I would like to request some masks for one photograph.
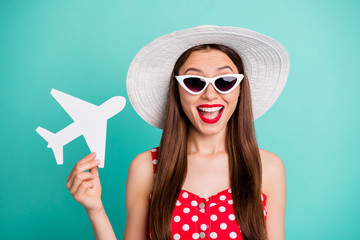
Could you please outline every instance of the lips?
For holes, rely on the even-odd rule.
[[[223,105],[217,104],[210,105],[208,104],[202,104],[204,105],[200,105],[197,107],[198,113],[200,117],[205,123],[212,124],[218,122],[221,117],[224,107]]]

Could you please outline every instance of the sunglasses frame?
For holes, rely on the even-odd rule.
[[[244,76],[243,74],[223,74],[225,75],[220,75],[212,78],[208,78],[203,76],[195,75],[181,75],[175,76],[176,79],[185,90],[190,93],[194,95],[197,95],[202,93],[207,87],[211,82],[212,86],[216,89],[216,91],[222,94],[226,94],[230,92],[236,88],[240,83],[243,80]],[[236,82],[233,87],[226,91],[222,91],[217,88],[214,82],[220,78],[225,77],[227,76],[232,76],[237,78]],[[204,87],[201,91],[197,92],[195,92],[191,90],[185,85],[184,80],[192,77],[194,77],[199,78],[205,82],[205,86]]]

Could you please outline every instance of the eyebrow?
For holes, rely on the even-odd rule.
[[[184,75],[185,74],[187,73],[185,72],[192,71],[190,70],[202,73],[202,70],[195,68],[189,68],[185,71]],[[226,65],[221,67],[220,67],[215,70],[219,71],[227,68],[230,69],[233,73],[233,70],[230,66]]]
[[[224,69],[229,68],[233,73],[233,69],[229,66],[227,65],[220,67],[217,69],[218,71]]]
[[[189,68],[183,73],[186,74],[186,72],[191,71],[203,72],[201,70],[194,68]]]

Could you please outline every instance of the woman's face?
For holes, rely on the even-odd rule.
[[[240,92],[240,85],[228,94],[220,94],[210,83],[207,87],[201,94],[197,95],[189,94],[179,83],[179,94],[182,107],[186,115],[194,127],[203,134],[208,135],[213,135],[225,130],[229,119],[233,113],[237,105],[238,99]],[[184,64],[180,67],[178,75],[197,75],[210,78],[225,74],[238,73],[237,68],[230,58],[222,51],[215,49],[211,49],[207,50],[200,50],[192,52]]]

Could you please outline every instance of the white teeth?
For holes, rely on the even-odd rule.
[[[222,107],[216,107],[208,108],[202,107],[198,107],[201,111],[210,112],[215,112],[220,110],[224,107],[220,106]]]

